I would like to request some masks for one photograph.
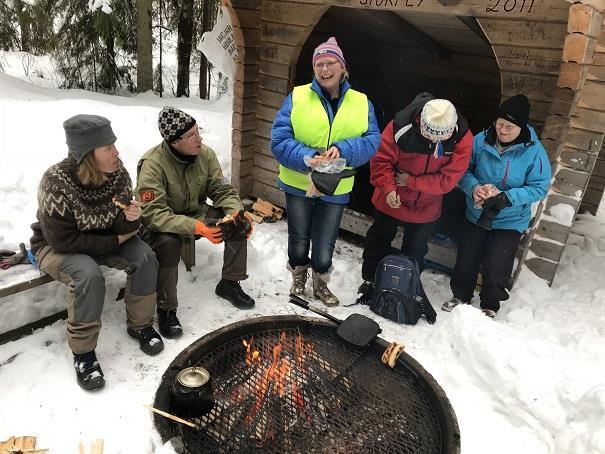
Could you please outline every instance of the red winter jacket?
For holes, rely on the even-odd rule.
[[[441,214],[443,194],[450,192],[456,185],[466,170],[472,153],[473,136],[469,129],[453,147],[452,153],[437,158],[430,154],[410,152],[401,149],[395,141],[392,120],[383,131],[380,145],[377,152],[370,162],[370,182],[375,188],[372,200],[375,207],[381,212],[402,221],[417,223],[425,223],[437,220]],[[390,192],[396,190],[400,196],[401,206],[395,209],[388,206],[386,202],[386,195]],[[396,169],[410,173],[406,186],[396,186]],[[419,128],[416,121],[412,128]]]

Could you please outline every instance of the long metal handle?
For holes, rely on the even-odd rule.
[[[324,311],[310,306],[309,302],[302,298],[297,295],[290,293],[290,302],[304,309],[308,310],[324,317],[340,325],[343,321],[339,319]]]

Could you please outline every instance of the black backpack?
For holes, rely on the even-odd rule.
[[[422,287],[419,268],[415,260],[402,254],[390,254],[383,258],[379,263],[376,271],[373,294],[369,302],[370,309],[379,315],[399,323],[415,325],[423,314],[431,325],[436,322],[436,314]]]

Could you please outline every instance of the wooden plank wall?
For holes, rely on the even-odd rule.
[[[259,72],[256,113],[257,115],[254,164],[254,181],[251,193],[285,207],[285,199],[283,193],[277,187],[277,176],[278,166],[270,150],[271,125],[279,108],[292,88],[294,67],[291,63],[296,62],[302,46],[315,24],[327,8],[322,1],[295,2],[274,0],[264,0],[261,9],[261,51],[259,57]]]
[[[502,99],[521,93],[525,94],[530,100],[532,108],[530,114],[530,122],[540,134],[545,120],[548,114],[548,108],[554,92],[561,61],[564,39],[567,33],[567,24],[562,21],[546,21],[542,20],[512,21],[505,16],[496,18],[480,17],[478,20],[493,47],[501,72]]]
[[[542,140],[549,153],[554,172],[553,182],[548,195],[539,210],[544,210],[544,215],[540,216],[536,228],[531,231],[530,245],[526,250],[526,265],[539,276],[552,283],[572,226],[549,215],[550,208],[557,204],[568,204],[577,212],[603,142],[605,119],[605,92],[603,88],[604,79],[601,67],[594,64],[596,43],[601,33],[603,20],[602,15],[590,6],[577,3],[570,7],[561,67],[557,81],[557,86],[544,127]]]
[[[251,193],[254,179],[254,159],[256,119],[257,86],[259,67],[260,8],[261,0],[223,0],[231,16],[238,53],[234,86],[234,98],[232,120],[232,182],[242,195]]]
[[[605,146],[601,145],[600,151],[596,159],[596,161],[580,206],[579,212],[583,212],[588,211],[595,215],[601,202],[605,189]],[[587,69],[587,80],[591,82],[591,88],[594,96],[594,90],[598,91],[597,95],[602,97],[605,92],[605,21],[604,21],[596,43],[595,52],[592,63]],[[579,155],[581,159],[585,155]],[[593,157],[593,155],[589,155],[587,158]]]

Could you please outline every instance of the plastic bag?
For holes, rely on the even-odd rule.
[[[313,157],[307,156],[303,158],[306,165],[313,169],[312,170],[324,173],[338,173],[345,169],[346,163],[346,159],[342,158],[338,158],[330,160],[322,159],[322,155],[317,155]]]

